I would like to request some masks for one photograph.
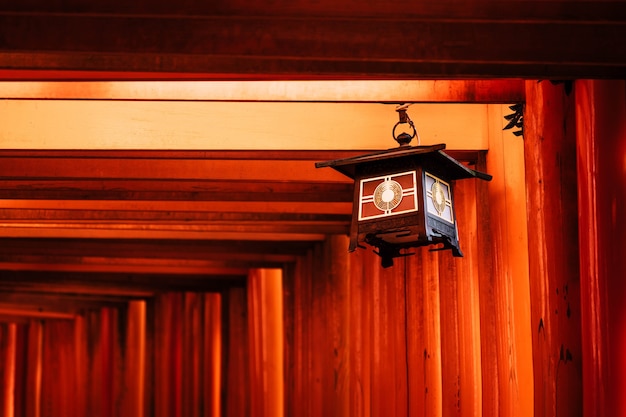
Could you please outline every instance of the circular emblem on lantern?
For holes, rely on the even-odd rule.
[[[379,184],[374,191],[373,198],[374,205],[381,211],[388,211],[392,210],[398,206],[402,199],[402,187],[398,182],[388,179]]]
[[[445,209],[446,205],[446,197],[443,189],[439,181],[435,181],[431,187],[431,192],[432,196],[431,199],[434,207],[437,212],[441,216]]]

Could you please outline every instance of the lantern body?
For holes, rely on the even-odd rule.
[[[358,157],[317,163],[318,167],[330,166],[355,180],[354,204],[350,235],[350,252],[364,242],[376,248],[384,266],[391,266],[393,258],[407,255],[401,251],[406,248],[437,244],[442,244],[441,249],[451,249],[454,256],[462,256],[459,246],[453,194],[454,180],[476,177],[489,180],[490,176],[470,169],[442,152],[446,145],[436,145],[428,147],[404,147]]]

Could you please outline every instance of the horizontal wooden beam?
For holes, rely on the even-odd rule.
[[[230,266],[221,261],[207,261],[202,264],[189,262],[184,263],[172,261],[165,266],[163,262],[159,262],[152,259],[152,263],[135,263],[127,260],[123,263],[115,259],[102,259],[95,261],[85,257],[79,259],[66,259],[59,257],[51,262],[41,257],[29,256],[13,256],[9,257],[3,256],[0,260],[0,270],[7,271],[40,271],[97,273],[142,274],[150,274],[157,276],[162,274],[182,276],[186,275],[221,276],[240,276],[247,272],[248,267],[255,267],[264,266],[269,263],[232,261]],[[10,259],[5,261],[6,257]],[[275,262],[272,266],[276,266]]]
[[[247,202],[252,201],[348,202],[352,200],[352,183],[299,182],[242,180],[213,180],[195,181],[185,180],[175,181],[166,179],[160,180],[77,179],[73,180],[36,178],[32,179],[7,180],[0,182],[0,198],[23,199],[75,200],[84,199],[111,200],[152,200],[175,201],[218,201],[223,200]]]
[[[271,241],[257,242],[244,240],[238,241],[210,241],[156,240],[92,239],[40,239],[14,238],[12,239],[0,239],[0,251],[5,254],[22,254],[58,256],[96,256],[120,258],[131,257],[166,259],[196,259],[205,260],[218,258],[224,260],[243,260],[247,259],[260,261],[283,262],[285,256],[290,258],[303,255],[312,247],[310,242],[291,242],[287,244],[281,242]]]
[[[271,232],[263,233],[215,232],[209,234],[203,231],[128,230],[112,228],[106,229],[95,229],[73,225],[69,227],[48,227],[43,224],[19,224],[1,223],[0,228],[0,238],[18,238],[25,237],[33,239],[49,238],[96,239],[155,239],[208,240],[220,240],[227,241],[244,239],[254,241],[280,241],[284,242],[299,241],[323,241],[326,235],[322,233],[275,233]]]
[[[352,202],[293,202],[283,201],[277,202],[255,201],[243,203],[235,201],[215,201],[211,202],[195,201],[154,201],[132,200],[127,201],[113,200],[41,200],[32,199],[24,200],[2,199],[0,203],[0,209],[30,209],[43,210],[50,209],[112,211],[165,211],[196,212],[200,211],[207,212],[273,213],[278,212],[284,213],[327,214],[345,215],[351,213],[352,207]]]
[[[146,73],[150,72],[206,74],[207,79],[318,79],[323,78],[354,79],[401,78],[405,79],[530,78],[621,78],[626,67],[626,49],[614,39],[625,39],[624,2],[606,2],[594,12],[595,2],[586,2],[567,11],[567,1],[542,7],[540,1],[530,2],[532,13],[524,12],[525,2],[506,2],[507,7],[491,8],[492,16],[463,6],[458,13],[453,7],[458,1],[425,13],[419,9],[424,2],[408,7],[404,4],[365,7],[355,3],[350,17],[325,1],[317,9],[300,2],[295,7],[279,1],[281,8],[263,7],[256,16],[253,11],[260,9],[247,1],[221,11],[222,15],[142,15],[138,14],[7,12],[0,13],[0,37],[3,41],[0,57],[0,67],[10,70],[66,70]]]
[[[71,178],[96,180],[101,179],[141,180],[159,178],[164,182],[171,180],[184,180],[257,181],[334,182],[348,182],[347,178],[333,170],[324,170],[316,169],[313,161],[272,161],[256,160],[243,163],[239,161],[202,159],[194,160],[151,160],[141,159],[129,160],[72,158],[68,163],[59,158],[26,158],[14,159],[4,159],[0,168],[0,177],[27,178],[43,179],[48,178],[67,179]]]
[[[390,103],[512,103],[524,101],[524,81],[520,79],[496,79],[490,80],[357,80],[279,81],[87,81],[0,81],[0,97],[8,99],[85,100],[139,100],[162,101],[234,101],[273,102],[322,102],[379,103],[383,101]],[[16,74],[0,70],[0,80]],[[114,79],[120,76],[110,76]]]
[[[11,322],[19,321],[20,318],[29,319],[53,319],[72,320],[76,318],[76,313],[69,313],[36,309],[32,306],[24,305],[6,305],[0,302],[0,321]]]
[[[293,161],[285,152],[294,151],[294,157],[300,160],[299,151],[314,151],[379,150],[397,146],[391,132],[398,119],[395,103],[383,103],[387,98],[381,94],[379,103],[210,102],[188,101],[39,100],[0,100],[0,141],[3,149],[56,150],[78,149],[96,151],[110,150],[127,151],[146,150],[179,152],[185,160],[159,163],[183,165],[191,163],[183,152],[196,150],[197,159],[203,161],[191,178],[206,178],[209,172],[218,179],[223,161],[211,154],[233,150],[242,152],[265,151],[271,160],[278,160],[270,152],[275,151],[283,156],[273,170],[262,169],[266,176],[273,172],[284,179],[286,174],[298,174],[298,170],[282,171],[280,165],[292,165]],[[489,108],[503,106],[498,104],[432,104],[418,103],[410,106],[408,113],[415,124],[422,146],[445,142],[450,150],[478,150],[487,148],[486,128]],[[240,155],[224,153],[225,159],[245,157],[245,153]],[[144,170],[143,176],[156,175],[157,171]],[[85,164],[77,159],[75,163],[78,169]],[[170,171],[163,165],[163,178]],[[137,161],[137,168],[141,168],[145,161]],[[101,160],[99,164],[111,164],[114,162]],[[172,171],[172,178],[181,178]],[[98,172],[94,167],[91,175]],[[416,138],[412,145],[419,144]],[[234,174],[232,168],[227,173]]]
[[[208,292],[221,291],[232,286],[245,286],[246,275],[231,274],[232,270],[223,275],[181,275],[128,273],[93,271],[59,271],[23,269],[19,270],[0,270],[0,291],[28,292],[58,294],[71,294],[143,298],[151,297],[158,291],[193,291]]]
[[[97,295],[79,295],[61,294],[53,295],[51,294],[13,292],[9,293],[0,293],[0,315],[11,310],[16,311],[20,311],[24,315],[40,314],[41,317],[52,318],[59,314],[64,315],[74,315],[79,314],[91,309],[97,309],[105,307],[120,308],[124,308],[129,298],[123,297],[111,297],[110,295],[108,300],[104,297]]]

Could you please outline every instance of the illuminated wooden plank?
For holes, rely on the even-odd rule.
[[[224,180],[293,181],[318,182],[323,181],[346,182],[345,177],[331,170],[316,169],[313,161],[268,161],[258,160],[245,162],[225,160],[153,160],[145,159],[127,160],[105,159],[88,159],[78,158],[70,159],[48,158],[8,158],[3,160],[0,169],[0,176],[4,177],[8,176],[26,178],[79,178],[100,179],[104,178],[125,179],[149,179],[160,178],[164,180]]]
[[[212,202],[176,201],[137,201],[99,200],[7,200],[0,200],[0,209],[53,209],[76,210],[102,210],[143,211],[186,211],[223,212],[246,212],[269,213],[277,212],[286,213],[304,213],[313,214],[317,213],[334,214],[350,214],[352,209],[352,203],[295,202],[260,202],[256,201],[243,203],[239,202],[219,201]]]
[[[227,101],[352,102],[366,102],[379,103],[383,100],[392,103],[424,102],[469,103],[510,103],[524,100],[524,85],[522,79],[504,80],[329,80],[307,81],[107,81],[0,81],[0,97],[8,99],[58,99],[123,100]],[[0,79],[4,77],[0,71]]]
[[[186,223],[181,224],[161,223],[157,224],[144,222],[127,223],[115,222],[104,223],[86,222],[48,222],[42,223],[41,220],[36,219],[29,222],[0,223],[0,227],[9,228],[37,228],[60,229],[88,229],[92,231],[105,230],[118,230],[123,232],[142,231],[151,231],[163,233],[168,232],[182,233],[186,232],[195,233],[205,233],[209,236],[222,233],[243,235],[276,234],[317,235],[321,233],[330,234],[347,234],[349,230],[348,222],[335,223],[331,224],[320,222],[297,222],[291,223],[283,222],[267,223],[249,222],[200,224]]]
[[[59,228],[49,227],[42,224],[38,225],[34,224],[15,226],[3,222],[0,226],[0,237],[7,238],[66,238],[79,239],[83,238],[96,239],[154,239],[221,240],[282,241],[286,242],[297,241],[319,241],[324,239],[325,234],[315,233],[261,233],[215,232],[209,233],[202,231],[178,231],[144,230],[104,229],[92,229],[84,227]]]
[[[191,259],[245,260],[264,262],[286,262],[303,254],[310,248],[311,244],[305,241],[292,241],[287,245],[279,241],[200,241],[166,240],[80,239],[44,239],[12,238],[10,239],[0,239],[0,252],[7,255],[13,254],[20,255],[26,254],[55,257],[76,256],[95,256],[121,258]]]
[[[150,297],[154,295],[154,289],[149,290],[133,288],[129,287],[122,289],[113,286],[109,287],[101,285],[87,285],[84,283],[73,282],[69,283],[57,281],[55,282],[45,282],[40,279],[31,280],[27,274],[33,273],[39,274],[35,271],[19,270],[21,271],[2,271],[0,274],[0,290],[17,292],[21,291],[28,292],[43,292],[51,294],[55,294],[78,293],[82,295],[98,295],[123,296],[139,298],[144,297]]]
[[[0,303],[0,316],[13,316],[37,319],[59,319],[72,320],[75,318],[75,314],[69,313],[56,312],[48,311],[42,311],[32,310],[27,307],[29,306],[23,306],[3,305],[3,303]]]
[[[392,137],[392,128],[399,121],[395,104],[368,103],[202,102],[162,101],[0,100],[0,146],[4,149],[52,149],[130,150],[134,149],[171,150],[337,150],[386,149],[398,146]],[[408,113],[415,124],[423,145],[447,143],[447,149],[487,149],[487,109],[493,105],[479,104],[430,104],[418,103],[409,107]],[[223,167],[216,162],[201,161],[192,179],[206,178],[210,171],[217,178],[233,178],[222,174]],[[284,162],[271,171],[286,178],[291,174],[301,179],[299,171],[280,169]],[[146,178],[159,172],[148,170],[139,178]],[[329,174],[318,172],[314,178],[323,178]],[[90,176],[99,176],[94,166]],[[78,171],[83,166],[80,161],[76,161]],[[148,162],[138,161],[138,169]],[[239,178],[251,178],[240,172]],[[171,177],[178,178],[175,170]]]
[[[0,302],[4,305],[24,305],[35,306],[35,309],[42,307],[56,311],[74,311],[87,308],[98,308],[107,306],[112,307],[117,307],[124,306],[128,301],[127,297],[93,294],[57,294],[30,292],[19,292],[0,292]]]
[[[237,213],[184,211],[178,212],[156,211],[91,210],[63,209],[41,209],[5,208],[0,211],[0,219],[6,221],[20,221],[55,222],[71,221],[77,223],[92,221],[97,223],[114,222],[118,223],[131,222],[141,222],[146,223],[155,222],[167,224],[193,223],[232,224],[236,222],[242,222],[246,224],[276,224],[281,223],[310,225],[314,224],[327,225],[332,227],[349,223],[350,219],[349,215],[292,213],[263,213],[245,212]]]
[[[57,294],[74,294],[141,298],[152,297],[157,291],[219,291],[232,286],[245,286],[245,275],[232,275],[234,269],[222,268],[223,275],[215,268],[216,275],[211,275],[209,280],[206,274],[195,275],[191,274],[159,274],[145,273],[135,274],[94,271],[64,271],[23,269],[19,270],[0,270],[0,291],[12,291]]]
[[[98,179],[94,180],[78,179],[73,180],[49,178],[45,179],[4,180],[0,182],[0,198],[25,199],[55,199],[146,200],[213,201],[227,199],[233,201],[281,201],[352,201],[353,183],[348,178],[345,183],[327,182],[299,182],[243,180],[223,181],[218,180],[196,181],[181,180],[177,181],[166,179],[136,180]]]

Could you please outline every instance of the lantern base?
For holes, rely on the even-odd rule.
[[[379,234],[367,234],[364,239],[365,243],[375,248],[374,252],[381,257],[381,267],[386,268],[393,266],[393,258],[410,256],[414,254],[413,252],[406,253],[401,251],[409,248],[436,245],[443,245],[436,248],[431,248],[430,251],[434,251],[451,250],[454,257],[463,257],[458,241],[442,234],[435,235],[436,231],[433,231],[433,236],[427,239],[419,239],[407,240],[402,243],[390,243],[387,239],[391,233],[392,236],[402,235],[402,231],[396,231]]]

